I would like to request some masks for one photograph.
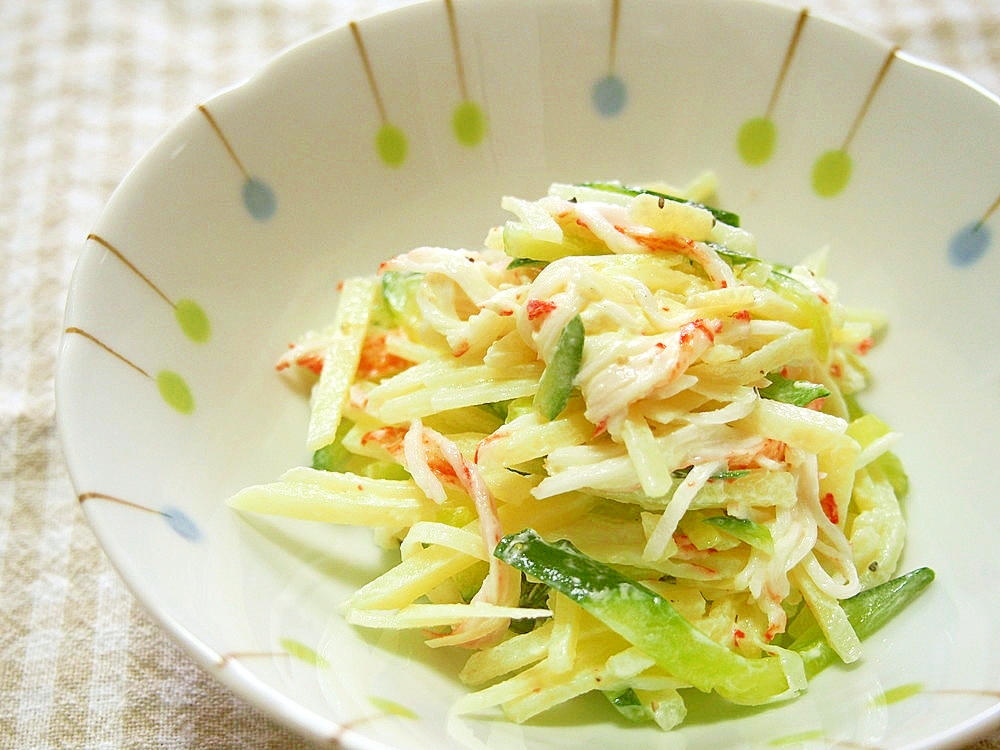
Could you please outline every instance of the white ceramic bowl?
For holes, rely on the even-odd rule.
[[[830,21],[766,4],[739,0],[494,0],[433,0],[320,34],[281,56],[251,80],[196,108],[161,140],[120,185],[85,245],[70,290],[57,379],[58,421],[73,482],[99,540],[131,589],[192,658],[241,695],[310,739],[358,749],[525,748],[912,747],[950,747],[968,742],[1000,721],[1000,651],[995,644],[1000,608],[1000,508],[995,471],[1000,463],[999,239],[1000,101],[961,79]],[[337,280],[418,244],[475,245],[500,217],[500,195],[539,196],[550,181],[601,179],[686,181],[707,167],[720,175],[724,205],[739,212],[767,255],[791,261],[826,243],[832,248],[831,272],[848,302],[884,308],[892,331],[871,360],[878,381],[866,403],[906,435],[898,450],[910,470],[909,541],[902,567],[932,566],[938,580],[912,608],[866,643],[863,664],[820,674],[805,697],[786,705],[754,711],[693,706],[690,722],[674,733],[624,727],[597,703],[583,701],[527,726],[470,720],[465,740],[446,735],[445,711],[462,689],[454,676],[457,657],[424,649],[418,636],[361,633],[342,622],[335,605],[387,563],[363,530],[244,519],[222,504],[229,494],[307,460],[303,438],[308,405],[275,376],[271,364],[292,335],[330,319]]]

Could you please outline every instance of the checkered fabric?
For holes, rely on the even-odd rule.
[[[389,0],[0,0],[0,748],[295,748],[303,743],[209,678],[157,629],[111,568],[84,521],[64,468],[54,426],[53,371],[69,278],[83,241],[117,182],[168,127],[222,87],[243,79],[272,55],[305,36],[394,4]],[[813,0],[812,13],[839,18],[901,45],[906,51],[960,71],[990,91],[1000,93],[1000,0]],[[1000,732],[972,747],[1000,749]]]

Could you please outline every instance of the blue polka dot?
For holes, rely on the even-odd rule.
[[[199,528],[189,516],[180,509],[171,507],[162,509],[161,513],[175,532],[188,541],[197,542],[201,540],[202,534]]]
[[[951,239],[948,250],[949,260],[955,266],[969,266],[975,263],[988,250],[991,240],[991,233],[988,227],[981,221],[977,221],[962,228]]]
[[[617,75],[610,74],[597,81],[594,85],[592,93],[593,103],[595,107],[602,115],[610,117],[620,114],[626,106],[627,93],[625,84]]]
[[[276,197],[270,187],[263,182],[255,178],[250,178],[244,183],[242,191],[243,203],[252,217],[260,221],[265,221],[271,218],[276,211],[277,205]]]

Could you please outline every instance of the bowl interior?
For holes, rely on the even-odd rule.
[[[630,746],[636,742],[691,748],[787,743],[860,743],[867,747],[944,746],[981,732],[1000,717],[1000,653],[990,645],[1000,604],[1000,560],[993,551],[1000,525],[991,473],[1000,423],[1000,352],[991,323],[1000,313],[996,169],[1000,159],[1000,101],[956,77],[831,21],[764,3],[730,0],[429,1],[326,32],[280,57],[254,78],[196,108],[163,138],[124,180],[83,248],[69,296],[57,378],[58,419],[71,478],[101,543],[133,591],[196,660],[244,696],[307,736],[362,748]],[[739,213],[767,256],[791,262],[829,244],[831,273],[848,303],[883,309],[892,321],[889,337],[870,357],[877,382],[864,403],[905,434],[899,451],[911,474],[909,545],[902,566],[930,565],[939,573],[934,587],[903,617],[870,640],[863,665],[825,672],[801,700],[765,711],[724,708],[708,699],[694,703],[689,724],[671,735],[623,726],[587,699],[525,727],[478,720],[448,726],[446,708],[462,690],[454,676],[460,656],[429,651],[416,633],[373,635],[345,626],[336,604],[388,563],[363,530],[238,518],[222,502],[232,492],[303,462],[307,401],[274,374],[273,362],[294,334],[329,322],[341,277],[373,272],[379,261],[417,245],[479,246],[488,228],[502,220],[501,195],[539,196],[551,181],[664,179],[683,184],[707,168],[719,174],[722,204]]]

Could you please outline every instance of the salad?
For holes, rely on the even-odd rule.
[[[900,435],[860,406],[857,395],[870,383],[863,357],[885,332],[886,322],[877,312],[847,308],[824,273],[825,252],[792,267],[765,260],[735,214],[711,207],[716,178],[706,173],[686,189],[612,183],[555,184],[539,199],[502,198],[511,220],[491,229],[479,250],[419,247],[382,263],[374,275],[343,280],[335,319],[327,327],[301,335],[278,360],[277,370],[308,381],[312,407],[306,442],[313,465],[292,468],[274,482],[245,488],[228,501],[235,510],[372,527],[376,542],[399,550],[399,562],[344,601],[343,617],[361,628],[421,629],[429,647],[470,651],[458,677],[470,688],[453,709],[461,715],[499,710],[519,723],[586,692],[600,691],[622,715],[670,729],[685,719],[685,693],[697,689],[746,706],[794,698],[824,666],[861,659],[861,641],[911,601],[934,577],[926,567],[896,575],[906,531],[900,502],[907,490],[906,474],[892,449]]]

